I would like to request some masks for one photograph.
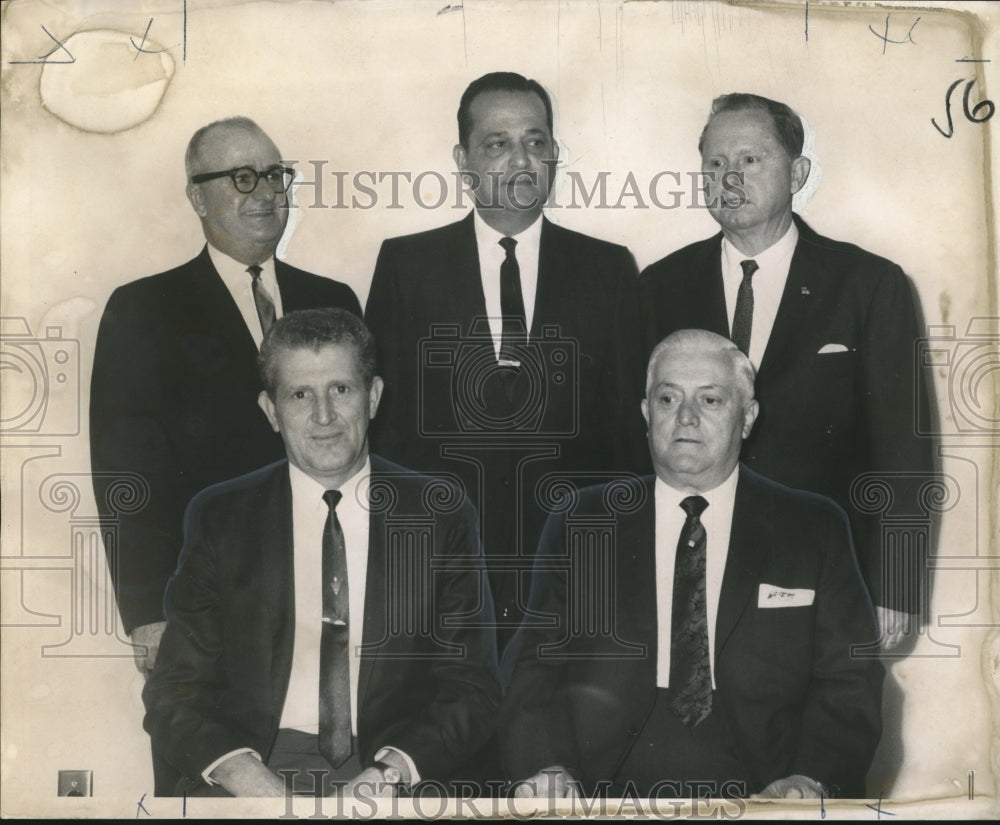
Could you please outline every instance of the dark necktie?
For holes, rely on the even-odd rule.
[[[252,278],[252,292],[263,334],[266,334],[276,319],[275,307],[272,300],[267,294],[261,281],[262,268],[257,265],[251,265],[246,269]]]
[[[329,509],[322,542],[323,621],[320,651],[319,736],[319,751],[333,767],[338,767],[349,758],[352,752],[351,725],[351,700],[349,658],[349,594],[344,536],[335,509],[341,498],[341,492],[328,489],[323,495]]]
[[[696,725],[710,714],[712,709],[712,692],[706,600],[706,533],[699,516],[709,504],[700,496],[688,496],[680,505],[688,515],[678,541],[675,560],[671,622],[671,646],[669,684],[670,708],[687,727]]]
[[[736,306],[732,328],[731,339],[744,354],[748,354],[749,350],[753,318],[754,298],[752,284],[752,277],[759,267],[755,260],[750,259],[739,262],[744,274],[738,290]]]
[[[500,268],[501,294],[501,310],[503,321],[499,360],[520,363],[520,356],[515,347],[526,343],[527,338],[525,309],[521,287],[519,266],[515,255],[516,239],[504,236],[499,242],[506,252],[506,256]]]

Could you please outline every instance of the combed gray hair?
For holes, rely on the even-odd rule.
[[[672,333],[659,342],[651,353],[647,366],[645,394],[648,398],[651,387],[654,368],[657,361],[665,352],[676,350],[706,354],[720,353],[728,355],[731,361],[734,373],[744,393],[744,401],[748,402],[754,399],[754,384],[756,372],[748,357],[730,340],[718,334],[702,329],[682,329]]]

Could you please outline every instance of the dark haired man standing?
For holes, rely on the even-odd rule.
[[[849,513],[861,567],[877,609],[884,647],[895,648],[911,625],[907,615],[920,612],[926,573],[920,553],[884,546],[879,522],[856,506],[851,486],[866,473],[890,486],[903,507],[933,470],[931,443],[914,435],[917,410],[927,408],[928,398],[914,386],[914,345],[919,333],[915,303],[907,278],[900,267],[859,247],[820,236],[792,211],[792,198],[806,183],[811,163],[802,155],[804,135],[801,120],[787,105],[755,95],[738,93],[717,97],[699,143],[703,171],[710,176],[707,192],[710,213],[723,229],[717,236],[689,245],[647,268],[640,277],[648,348],[676,329],[699,327],[730,337],[758,369],[756,391],[761,411],[754,431],[743,444],[741,460],[770,479],[830,496]]]
[[[634,261],[627,249],[557,226],[543,216],[558,156],[551,99],[539,83],[512,72],[495,72],[477,79],[464,91],[458,111],[459,140],[452,155],[475,199],[475,211],[461,221],[429,231],[383,242],[366,309],[366,319],[380,343],[380,371],[386,382],[382,414],[373,431],[375,449],[392,459],[421,470],[450,473],[460,477],[479,508],[501,645],[518,627],[527,594],[531,561],[557,479],[589,484],[611,472],[643,469],[647,465],[641,420],[635,411],[643,390]]]

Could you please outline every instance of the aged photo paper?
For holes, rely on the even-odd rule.
[[[627,246],[641,268],[718,230],[700,198],[698,138],[714,96],[744,90],[786,102],[804,118],[812,175],[794,207],[819,233],[864,247],[901,265],[919,298],[924,336],[914,351],[914,368],[935,399],[932,416],[913,425],[935,443],[940,474],[917,511],[901,514],[871,493],[886,529],[926,536],[934,590],[908,655],[885,659],[884,735],[868,778],[870,800],[745,804],[737,815],[797,818],[996,818],[1000,763],[1000,405],[996,216],[996,105],[1000,39],[998,3],[669,0],[135,0],[8,0],[0,5],[0,308],[0,469],[2,476],[0,575],[0,813],[6,817],[289,816],[284,800],[186,800],[154,797],[148,737],[143,730],[142,680],[116,610],[89,474],[88,395],[98,322],[114,288],[190,260],[205,242],[185,193],[183,150],[196,128],[225,116],[246,115],[260,123],[296,168],[295,207],[277,254],[297,267],[348,283],[364,305],[381,241],[458,220],[471,207],[452,162],[458,100],[467,83],[486,72],[509,69],[539,81],[553,96],[560,168],[546,214],[552,222]],[[456,813],[429,800],[421,809],[399,805],[399,814],[427,817]],[[510,808],[482,799],[463,815],[510,816]],[[87,772],[81,799],[59,780],[67,770]],[[313,815],[313,800],[296,800],[293,816]],[[354,811],[370,819],[376,804]]]

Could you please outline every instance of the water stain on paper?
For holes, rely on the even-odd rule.
[[[68,124],[84,131],[108,134],[124,131],[143,123],[157,110],[174,72],[174,62],[169,53],[151,41],[144,40],[141,51],[137,51],[133,34],[115,30],[78,31],[62,44],[76,60],[71,64],[45,64],[42,69],[40,85],[41,101],[46,110]]]

